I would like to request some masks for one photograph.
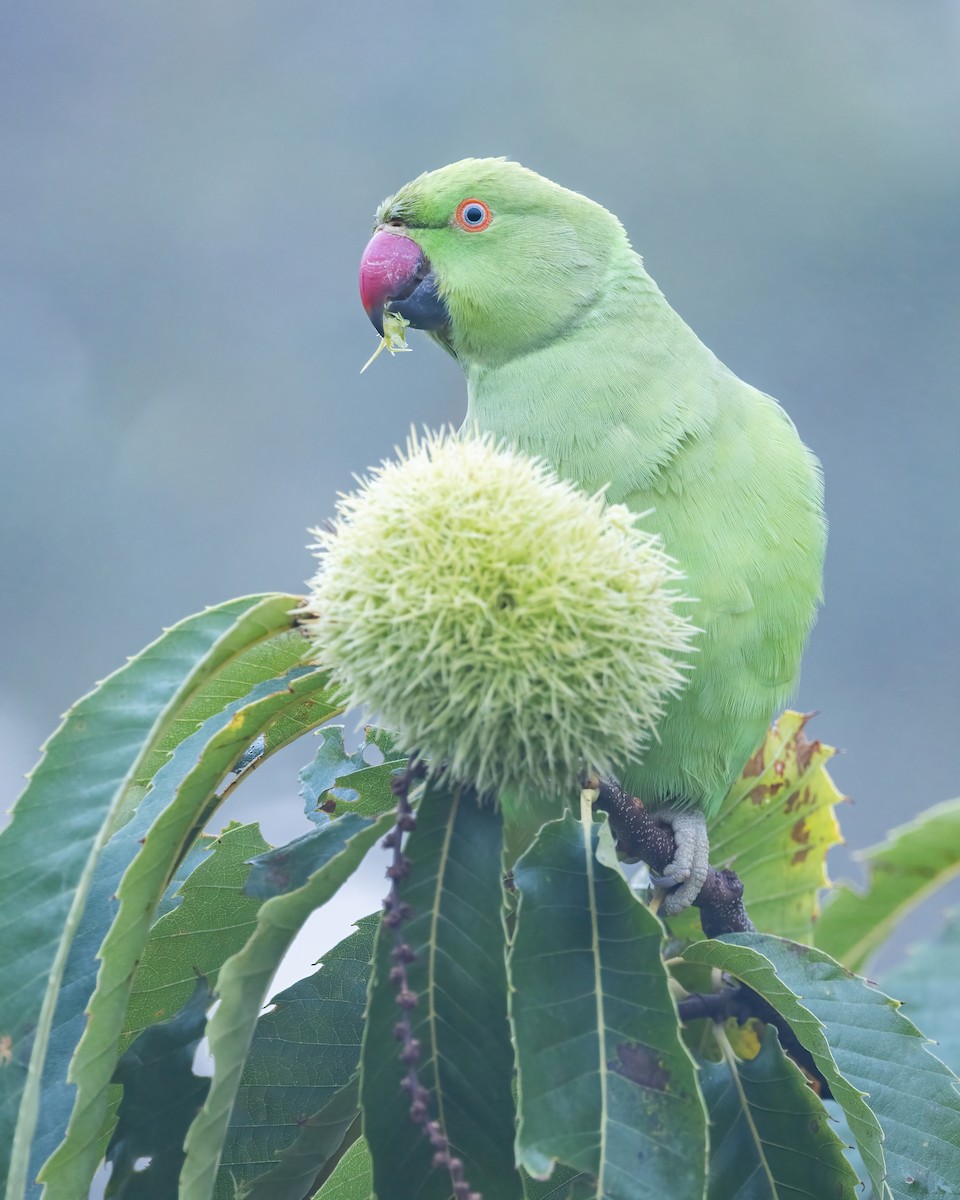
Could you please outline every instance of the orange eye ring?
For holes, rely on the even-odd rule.
[[[454,220],[461,229],[468,232],[479,232],[486,229],[491,223],[493,218],[489,207],[483,201],[470,197],[461,201],[456,208]]]

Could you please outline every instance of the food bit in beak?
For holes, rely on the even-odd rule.
[[[383,312],[383,336],[377,348],[361,369],[361,375],[385,349],[392,356],[400,352],[407,352],[411,350],[410,346],[406,344],[406,328],[410,325],[409,321],[397,313],[388,310]]]

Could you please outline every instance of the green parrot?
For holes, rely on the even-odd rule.
[[[599,204],[505,159],[467,159],[417,177],[382,204],[360,267],[361,300],[381,335],[385,311],[428,333],[461,363],[467,383],[466,427],[475,427],[551,463],[560,475],[644,514],[644,526],[657,530],[688,581],[693,623],[702,630],[688,684],[671,702],[642,762],[621,764],[620,783],[673,828],[677,856],[664,875],[666,913],[679,912],[697,897],[708,869],[707,821],[763,738],[769,723],[796,685],[802,650],[821,598],[825,530],[820,466],[777,401],[739,379],[708,350],[670,305],[644,267],[617,218]]]

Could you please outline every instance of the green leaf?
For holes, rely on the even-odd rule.
[[[554,1169],[549,1179],[545,1181],[536,1180],[526,1173],[522,1171],[524,1200],[578,1200],[581,1195],[591,1198],[596,1194],[593,1177],[559,1164]]]
[[[289,1146],[280,1152],[277,1164],[265,1174],[260,1176],[243,1192],[244,1200],[300,1200],[310,1193],[322,1169],[337,1153],[352,1126],[359,1134],[359,1077],[355,1076],[337,1092],[320,1111],[302,1122],[299,1135]]]
[[[845,1158],[842,1143],[831,1127],[828,1114],[800,1071],[782,1051],[774,1026],[768,1026],[758,1053],[751,1059],[738,1057],[721,1027],[716,1034],[724,1056],[720,1062],[702,1062],[700,1078],[711,1121],[711,1149],[708,1200],[782,1200],[786,1197],[808,1196],[812,1200],[857,1200],[859,1180]]]
[[[881,979],[884,991],[900,1000],[906,1015],[926,1035],[935,1040],[937,1057],[960,1075],[960,994],[957,989],[960,978],[960,913],[954,912],[936,937],[908,951],[908,959]]]
[[[329,821],[319,828],[301,836],[282,846],[269,850],[251,861],[249,875],[243,890],[249,896],[265,899],[285,895],[304,886],[317,871],[317,846],[326,844],[325,838],[319,836],[327,830]]]
[[[393,773],[407,762],[408,755],[396,749],[395,734],[372,726],[365,727],[365,743],[353,755],[347,754],[343,740],[343,726],[327,726],[318,735],[322,740],[313,762],[300,772],[300,791],[306,814],[310,819],[321,823],[327,819],[327,814],[337,815],[351,811],[371,816],[394,810],[396,802],[390,786]],[[364,752],[372,745],[383,755],[383,762],[374,766],[367,762]]]
[[[223,882],[211,877],[211,851],[234,872],[241,859],[266,847],[251,825],[246,836],[236,827],[225,833],[226,848],[219,838],[200,837],[178,868],[156,913],[171,916],[171,922],[155,922],[138,972],[119,1047],[123,1051],[133,1034],[176,1011],[196,984],[192,949],[198,949],[198,964],[212,978],[237,935],[245,937],[243,924],[228,923],[221,936],[200,937],[200,946],[188,948],[183,937],[170,937],[184,917],[188,926],[194,924],[197,910],[208,908],[208,898],[224,896]],[[85,1027],[85,1008],[96,981],[97,950],[116,906],[113,894],[124,865],[135,851],[138,834],[149,828],[153,800],[165,804],[162,787],[142,802],[135,818],[108,842],[97,868],[84,915],[73,944],[52,1029],[41,1095],[40,1120],[31,1153],[31,1177],[36,1175],[63,1137],[74,1103],[74,1087],[67,1083],[69,1059]],[[115,1122],[123,1089],[115,1085],[108,1092],[108,1109],[99,1140],[104,1149]],[[158,932],[171,956],[157,955],[154,940]],[[185,887],[188,898],[187,910],[177,917],[183,897],[180,889]],[[42,1188],[37,1183],[29,1188],[28,1197],[39,1196]],[[162,1008],[156,1005],[157,994],[167,991]],[[187,880],[201,867],[206,868],[187,886]],[[234,888],[238,891],[246,871],[242,870]],[[237,917],[236,905],[225,905]],[[181,962],[176,949],[188,958]],[[197,893],[198,880],[206,885]],[[256,903],[240,901],[255,909]]]
[[[347,1149],[334,1171],[316,1194],[316,1200],[376,1200],[373,1190],[373,1165],[366,1139],[360,1138]],[[591,1200],[594,1194],[591,1180],[586,1175],[558,1165],[549,1181],[541,1183],[522,1171],[523,1193],[524,1200]],[[248,1200],[260,1200],[259,1196],[251,1196]],[[591,1186],[585,1189],[588,1179]]]
[[[708,822],[712,866],[735,869],[744,884],[744,901],[756,928],[802,942],[812,942],[814,925],[819,911],[818,892],[829,884],[825,864],[826,852],[842,840],[834,809],[843,798],[824,767],[836,750],[805,737],[808,716],[788,710],[779,716],[770,729],[762,746],[747,764],[714,818]],[[697,915],[689,910],[667,922],[674,937],[697,940],[702,936]]]
[[[39,1174],[46,1186],[45,1200],[71,1200],[79,1178],[91,1179],[99,1156],[101,1129],[106,1115],[108,1085],[119,1049],[119,1039],[136,965],[146,942],[154,912],[177,865],[222,799],[216,788],[251,741],[283,713],[303,706],[305,696],[328,692],[328,675],[323,671],[295,666],[284,677],[259,684],[248,696],[205,722],[201,730],[178,746],[171,759],[157,772],[146,804],[160,810],[144,838],[137,838],[136,853],[116,889],[119,908],[100,950],[101,963],[96,986],[87,1006],[88,1020],[71,1065],[69,1078],[78,1088],[65,1138]],[[331,713],[329,705],[316,705],[317,720]],[[120,833],[132,836],[134,821]],[[303,651],[310,649],[301,639]]]
[[[189,1130],[186,1143],[187,1156],[181,1176],[181,1200],[208,1200],[213,1192],[219,1160],[243,1067],[269,984],[284,954],[310,913],[325,903],[354,871],[375,841],[391,826],[392,814],[386,814],[376,821],[349,813],[307,835],[312,844],[314,869],[303,884],[288,892],[280,891],[261,905],[256,930],[243,949],[231,957],[221,969],[218,984],[220,1003],[209,1024],[208,1037],[215,1064],[213,1083],[205,1106]],[[259,858],[262,866],[276,851]]]
[[[232,1200],[237,1184],[253,1188],[255,1180],[265,1185],[272,1178],[282,1155],[290,1159],[276,1179],[285,1178],[295,1157],[307,1166],[307,1156],[313,1155],[313,1176],[319,1173],[329,1152],[325,1144],[319,1147],[314,1122],[329,1121],[330,1114],[322,1115],[326,1105],[333,1102],[358,1069],[368,980],[379,913],[358,922],[357,930],[324,955],[321,969],[272,998],[270,1010],[259,1018],[239,1083],[217,1177],[216,1200]]]
[[[597,1196],[614,1200],[660,1200],[666,1195],[682,1200],[703,1195],[706,1171],[706,1118],[693,1063],[681,1040],[678,1017],[661,956],[663,929],[656,917],[634,896],[617,864],[607,826],[598,827],[587,814],[580,823],[571,815],[545,826],[514,869],[520,900],[509,963],[512,1019],[519,1071],[520,1123],[517,1146],[522,1167],[543,1178],[557,1161],[596,1177]],[[603,862],[596,854],[601,827]]]
[[[876,1200],[877,1195],[870,1180],[869,1175],[846,1116],[841,1106],[832,1099],[823,1102],[834,1129],[844,1147],[844,1154],[854,1173],[861,1182],[858,1194],[859,1200]],[[889,1197],[889,1192],[885,1190],[884,1195]]]
[[[315,1200],[378,1200],[373,1191],[373,1165],[366,1139],[360,1138],[350,1146],[338,1164],[335,1170],[316,1195]]]
[[[138,855],[152,825],[174,797],[178,787],[214,734],[222,732],[251,697],[271,695],[277,691],[275,672],[293,668],[287,678],[311,673],[314,668],[296,666],[304,652],[304,639],[283,630],[263,643],[256,642],[236,655],[192,697],[188,708],[196,716],[213,709],[196,731],[183,738],[160,765],[146,791],[142,780],[130,790],[144,796],[136,809],[114,833],[101,853],[89,888],[86,905],[73,940],[58,996],[42,1083],[38,1130],[31,1152],[30,1177],[35,1177],[63,1139],[74,1106],[75,1091],[67,1080],[71,1057],[87,1025],[86,1011],[97,980],[99,950],[117,913],[117,895],[125,871]],[[171,902],[169,886],[157,909]],[[39,1185],[30,1188],[29,1197],[39,1195]],[[283,610],[286,616],[290,598],[284,598]],[[188,726],[178,719],[179,730]]]
[[[107,1150],[107,1161],[114,1167],[105,1194],[118,1200],[177,1200],[176,1182],[184,1158],[183,1143],[187,1128],[206,1097],[210,1078],[193,1074],[193,1060],[204,1031],[207,1010],[213,999],[207,980],[195,978],[192,996],[175,1016],[142,1032],[118,1061],[114,1081],[124,1086],[117,1122]],[[138,1171],[135,1164],[144,1158],[150,1161]]]
[[[214,834],[204,834],[197,838],[177,867],[169,883],[166,891],[157,906],[154,915],[155,924],[164,916],[175,909],[181,903],[182,897],[180,889],[189,877],[206,859],[217,838]]]
[[[783,1015],[802,1044],[809,1050],[847,1117],[878,1196],[911,1197],[960,1190],[960,1095],[955,1088],[956,1077],[927,1050],[923,1036],[898,1011],[898,1004],[817,950],[764,934],[733,934],[687,947],[683,958],[725,970],[756,991]]]
[[[0,1039],[8,1048],[10,1063],[0,1074],[0,1176],[7,1174],[7,1197],[15,1200],[23,1194],[32,1139],[38,1114],[40,1084],[52,1021],[74,933],[81,919],[97,860],[112,830],[140,797],[137,781],[149,775],[147,763],[163,761],[172,745],[192,731],[180,715],[218,672],[246,647],[291,625],[292,597],[254,597],[232,601],[180,622],[76,704],[49,742],[0,839],[0,969],[5,984],[0,1001]],[[56,845],[40,856],[37,848],[49,844],[51,830],[56,830]]]
[[[417,824],[404,849],[412,866],[401,887],[401,899],[412,908],[412,917],[402,926],[402,937],[417,956],[408,967],[409,987],[420,999],[411,1014],[412,1034],[421,1044],[418,1078],[432,1092],[431,1117],[440,1121],[473,1189],[494,1200],[519,1200],[522,1185],[514,1164],[513,1056],[510,1043],[502,924],[501,815],[491,806],[479,807],[474,792],[428,784],[417,812]],[[410,1096],[399,1087],[406,1071],[398,1059],[396,985],[389,980],[395,934],[383,927],[378,939],[363,1049],[361,1093],[364,1111],[364,1132],[373,1153],[378,1200],[446,1200],[452,1190],[448,1173],[432,1168],[433,1149],[409,1119]]]
[[[911,822],[891,831],[886,841],[857,855],[867,864],[868,882],[866,893],[858,892],[848,885],[840,886],[826,905],[816,927],[815,944],[855,972],[861,970],[898,922],[934,891],[960,874],[960,802],[960,798],[931,807]]]
[[[242,893],[249,871],[248,859],[270,849],[255,824],[233,826],[207,844],[207,856],[181,885],[178,894],[181,902],[158,920],[151,929],[136,974],[123,1025],[123,1037],[128,1038],[177,1012],[191,995],[199,972],[214,989],[219,968],[230,955],[240,950],[255,927],[259,901]]]
[[[96,984],[99,951],[117,911],[117,895],[121,880],[160,812],[171,802],[178,786],[212,736],[227,726],[238,710],[253,697],[273,694],[277,690],[276,673],[292,669],[288,678],[311,673],[314,668],[297,666],[306,646],[301,635],[283,631],[264,642],[252,644],[229,661],[196,692],[187,706],[195,718],[209,712],[198,730],[183,738],[163,761],[152,755],[160,764],[147,791],[143,772],[128,792],[144,797],[105,845],[92,876],[86,904],[71,946],[54,1014],[42,1083],[38,1129],[31,1151],[30,1177],[35,1177],[63,1139],[75,1100],[74,1088],[67,1080],[71,1057],[87,1025],[86,1011]],[[194,726],[179,717],[175,723],[179,732]],[[171,902],[169,886],[157,909]],[[289,598],[283,597],[283,614],[288,617]],[[31,1186],[28,1196],[38,1196],[39,1185]]]

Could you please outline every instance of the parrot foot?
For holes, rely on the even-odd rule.
[[[656,814],[657,819],[672,829],[676,845],[675,858],[660,875],[654,877],[655,885],[671,889],[662,902],[662,912],[668,916],[677,915],[692,904],[701,891],[709,869],[709,844],[704,813],[697,809],[661,809]]]

